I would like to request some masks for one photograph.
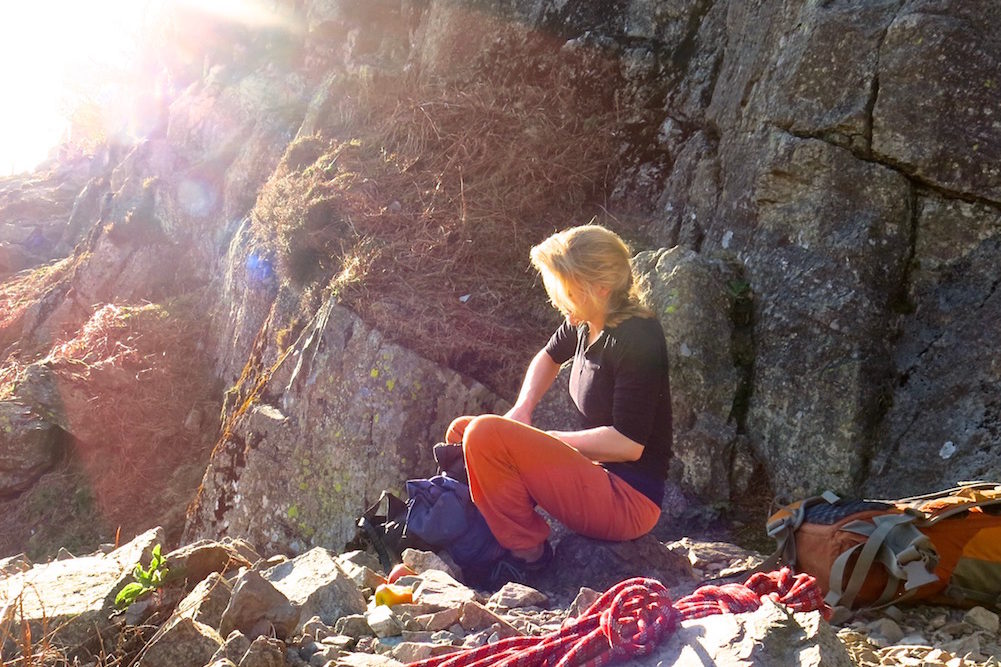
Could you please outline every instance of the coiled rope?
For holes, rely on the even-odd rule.
[[[825,618],[830,618],[831,610],[826,604],[814,577],[806,574],[794,574],[787,566],[778,571],[754,574],[743,584],[707,585],[672,604],[668,590],[657,580],[646,578],[635,578],[624,581],[609,589],[578,617],[565,622],[560,630],[541,637],[513,637],[483,646],[410,663],[409,667],[599,667],[630,658],[647,655],[666,637],[673,633],[681,621],[726,613],[742,613],[756,610],[766,598],[785,605],[796,611],[820,611]]]

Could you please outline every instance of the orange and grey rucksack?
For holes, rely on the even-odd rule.
[[[875,607],[918,601],[940,604],[1001,608],[1001,483],[975,482],[932,494],[895,500],[843,500],[830,492],[782,507],[768,519],[767,532],[779,542],[778,551],[763,565],[769,568],[782,564],[816,577],[830,606],[852,608]]]

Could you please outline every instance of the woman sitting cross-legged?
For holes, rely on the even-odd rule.
[[[448,428],[446,443],[462,443],[472,499],[506,553],[490,567],[484,584],[495,587],[511,580],[523,580],[530,572],[544,568],[552,560],[548,524],[534,509],[539,506],[576,533],[592,538],[617,541],[634,539],[650,532],[659,517],[672,440],[668,362],[664,333],[658,320],[644,304],[636,291],[628,247],[616,234],[599,225],[585,225],[557,233],[530,250],[533,266],[540,272],[552,304],[565,315],[565,321],[531,361],[515,405],[506,414],[457,418]],[[534,408],[556,378],[562,365],[572,360],[569,392],[583,419],[584,430],[547,432],[531,427]]]

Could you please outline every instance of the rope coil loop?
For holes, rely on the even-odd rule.
[[[818,611],[828,619],[832,610],[825,604],[815,578],[805,574],[794,575],[788,567],[776,572],[754,574],[745,584],[727,584],[720,586],[704,586],[672,605],[668,590],[657,580],[646,578],[628,579],[609,589],[577,618],[565,622],[560,630],[544,637],[515,637],[472,649],[412,663],[410,667],[571,667],[599,667],[633,657],[647,655],[666,637],[673,633],[682,621],[718,614],[747,612],[757,610],[765,597],[786,605],[796,611]]]
[[[617,594],[610,607],[602,612],[600,627],[614,652],[628,656],[645,655],[652,651],[664,635],[674,630],[679,621],[679,614],[672,606],[668,591],[658,580],[637,578],[626,581],[622,590]]]

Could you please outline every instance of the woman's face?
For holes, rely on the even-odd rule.
[[[565,315],[572,325],[576,326],[583,322],[588,322],[590,326],[602,326],[607,312],[608,288],[597,287],[589,290],[572,283],[565,286],[566,308],[562,309]]]

